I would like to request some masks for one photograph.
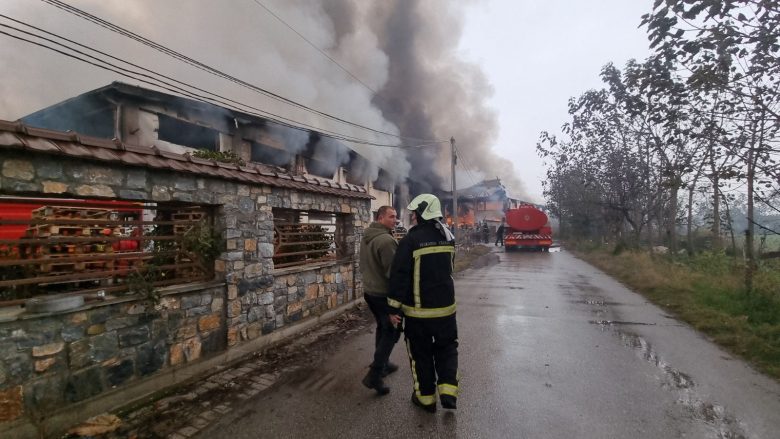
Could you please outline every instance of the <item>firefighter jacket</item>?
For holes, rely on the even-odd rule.
[[[456,311],[454,285],[452,276],[455,251],[454,240],[447,240],[441,229],[442,225],[434,221],[430,221],[414,226],[399,243],[392,265],[388,295],[388,306],[407,317],[416,318],[435,318],[453,315]]]

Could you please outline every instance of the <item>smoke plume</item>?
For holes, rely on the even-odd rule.
[[[308,0],[266,0],[262,2],[315,45],[325,51],[364,83],[357,82],[252,1],[220,2],[207,1],[165,2],[150,0],[85,0],[68,2],[73,5],[237,77],[311,107],[363,125],[410,138],[429,139],[456,139],[462,162],[470,166],[475,178],[500,178],[514,196],[524,196],[523,186],[509,162],[492,152],[491,147],[499,134],[496,113],[485,105],[493,91],[480,67],[460,60],[457,51],[467,0],[386,0],[370,2],[359,0],[331,0],[319,3]],[[319,128],[380,143],[415,143],[366,131],[298,109],[210,75],[41,2],[5,0],[0,8],[1,13],[27,22],[238,101]],[[13,120],[44,107],[117,80],[146,87],[151,86],[95,68],[30,45],[0,36],[0,103],[0,118]],[[356,163],[354,173],[379,178],[379,168],[389,171],[394,179],[409,179],[414,192],[450,189],[450,164],[449,143],[406,149],[347,144],[370,162]],[[296,149],[302,150],[318,139],[298,139]],[[334,148],[333,163],[343,163],[344,152]],[[473,181],[458,173],[459,188]]]

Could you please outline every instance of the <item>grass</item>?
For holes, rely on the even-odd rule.
[[[454,267],[454,272],[459,272],[471,267],[479,258],[491,252],[489,247],[482,245],[474,245],[467,251],[464,249],[459,249],[456,253]]]
[[[655,303],[707,335],[714,341],[738,356],[744,358],[760,370],[776,379],[780,379],[780,260],[762,261],[754,281],[754,291],[748,293],[743,286],[744,272],[742,266],[736,265],[730,257],[719,253],[704,253],[691,257],[685,256],[673,257],[654,255],[638,251],[625,251],[618,254],[605,249],[589,249],[577,252],[580,257],[620,280]]]

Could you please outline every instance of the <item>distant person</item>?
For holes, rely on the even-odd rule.
[[[497,229],[496,233],[496,237],[495,246],[499,246],[497,245],[503,246],[504,244],[505,223],[505,219],[502,219],[500,224]]]
[[[452,277],[453,262],[455,253],[455,237],[443,222],[439,198],[431,194],[423,194],[414,198],[407,208],[413,212],[415,225],[400,242],[393,263],[388,296],[388,304],[391,308],[391,318],[395,324],[400,323],[402,315],[405,320],[404,330],[412,371],[413,384],[412,403],[428,412],[435,412],[437,408],[436,393],[444,409],[456,409],[458,393],[458,342],[454,283]]]
[[[391,267],[398,244],[392,233],[396,223],[396,211],[390,206],[383,206],[378,209],[376,221],[371,223],[365,230],[360,247],[360,268],[362,276],[364,289],[364,298],[376,320],[375,343],[375,349],[373,361],[367,374],[362,381],[365,386],[376,391],[380,396],[389,393],[390,389],[384,384],[383,377],[397,370],[398,366],[389,362],[389,357],[394,346],[400,337],[400,331],[391,323],[387,301],[388,285]]]
[[[481,228],[482,236],[482,242],[486,244],[489,243],[489,229],[488,225],[486,221],[483,221],[482,224]]]

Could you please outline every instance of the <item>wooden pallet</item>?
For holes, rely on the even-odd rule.
[[[27,229],[28,236],[35,237],[68,236],[120,236],[118,228],[94,226],[80,226],[66,225],[44,224],[42,225],[36,225]],[[104,234],[106,231],[110,231],[109,235]]]
[[[188,221],[195,222],[203,220],[206,215],[205,211],[192,209],[193,210],[181,210],[173,213],[171,217],[172,221]],[[173,226],[174,234],[177,235],[181,235],[185,234],[193,228],[195,224],[179,224]]]
[[[39,219],[71,218],[92,219],[97,219],[114,220],[118,219],[118,214],[115,210],[100,208],[89,208],[66,206],[43,206],[32,211],[32,218]]]
[[[172,220],[177,221],[186,221],[184,220],[193,221],[198,221],[204,218],[206,212],[190,212],[184,213],[178,212],[172,214]]]

